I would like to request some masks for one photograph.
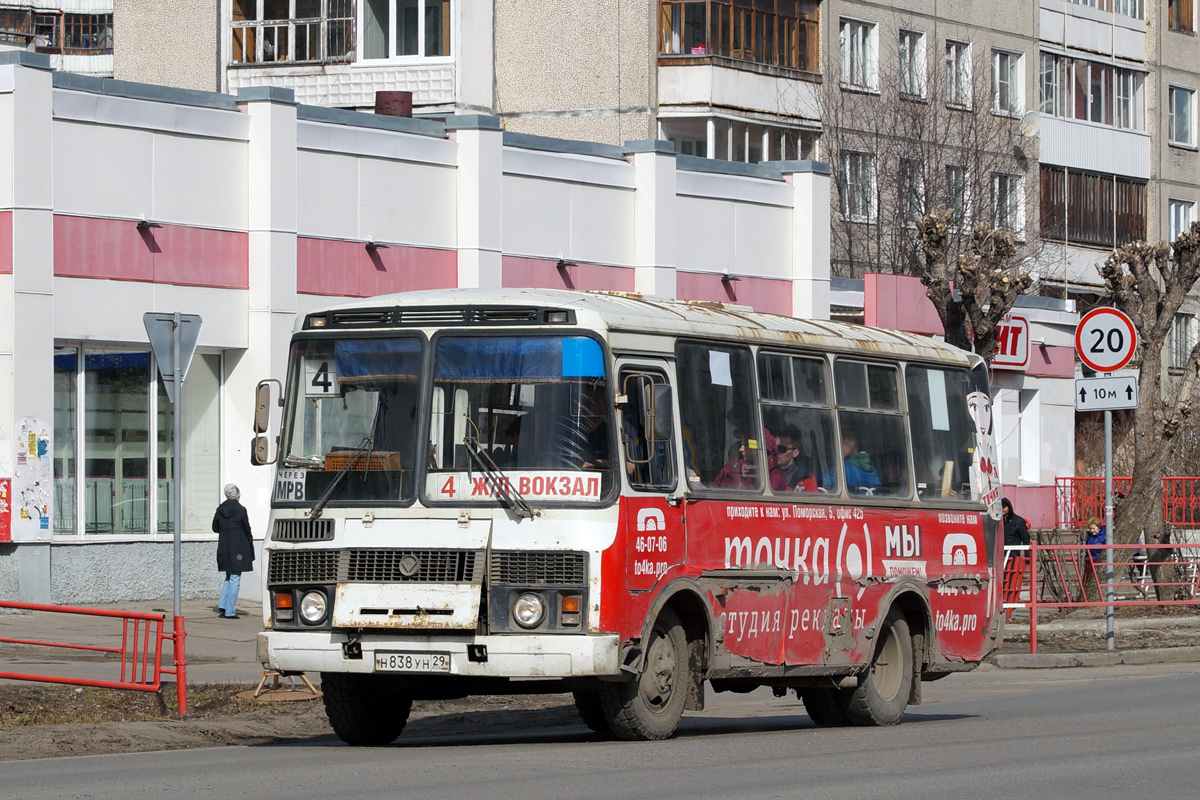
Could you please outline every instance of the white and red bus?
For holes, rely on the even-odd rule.
[[[292,344],[277,454],[259,437],[255,459],[276,464],[259,655],[271,669],[321,672],[326,710],[336,734],[351,744],[379,745],[401,734],[413,700],[499,693],[573,693],[582,719],[592,729],[628,740],[672,736],[684,710],[703,708],[705,691],[795,690],[818,725],[889,725],[921,697],[921,683],[973,667],[996,646],[1000,623],[998,505],[986,370],[978,357],[931,339],[870,328],[755,313],[738,307],[615,294],[529,290],[449,290],[380,297],[307,314],[298,321]]]

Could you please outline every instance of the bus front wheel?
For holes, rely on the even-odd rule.
[[[327,718],[336,735],[347,744],[359,746],[382,746],[392,743],[403,731],[411,710],[413,699],[394,685],[371,675],[332,673],[322,672],[321,676],[323,700]]]
[[[682,716],[688,689],[688,647],[684,629],[676,613],[670,607],[662,609],[652,628],[645,647],[644,669],[635,681],[604,683],[600,690],[601,706],[609,728],[617,738],[629,740],[662,740],[673,735]]]
[[[912,686],[914,672],[912,639],[907,621],[898,609],[892,608],[880,627],[870,666],[855,689],[849,690],[843,696],[845,714],[851,724],[859,726],[887,726],[897,724],[905,711]]]

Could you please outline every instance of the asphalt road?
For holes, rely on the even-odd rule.
[[[677,739],[660,743],[599,742],[580,724],[539,731],[509,729],[504,711],[493,712],[495,733],[470,737],[403,737],[389,749],[353,749],[327,737],[281,746],[228,748],[15,762],[0,764],[0,798],[134,800],[142,798],[373,798],[562,800],[566,798],[839,798],[1051,798],[1055,800],[1196,796],[1200,743],[1196,734],[1200,708],[1200,663],[1026,671],[989,668],[925,685],[925,704],[912,708],[898,727],[883,729],[816,729],[795,699],[775,699],[766,690],[743,696],[710,694],[707,711],[686,716]]]

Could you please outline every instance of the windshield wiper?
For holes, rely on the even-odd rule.
[[[527,518],[533,518],[534,510],[518,491],[513,487],[511,482],[494,462],[489,454],[480,449],[475,438],[468,434],[463,438],[463,444],[468,454],[482,472],[498,499],[520,517]]]
[[[324,506],[330,499],[334,491],[346,475],[357,466],[361,457],[366,456],[362,459],[363,467],[363,481],[367,479],[371,455],[374,448],[375,432],[382,403],[376,405],[375,415],[369,432],[355,450],[351,452],[348,462],[336,474],[314,504],[308,515],[310,519],[316,519],[320,517]]]

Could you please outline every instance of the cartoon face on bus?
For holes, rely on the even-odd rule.
[[[975,425],[979,437],[987,437],[992,431],[992,400],[986,392],[976,390],[971,392],[967,396],[968,411]]]

